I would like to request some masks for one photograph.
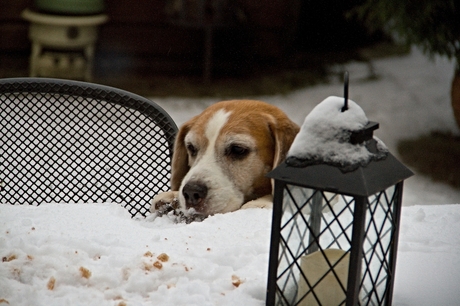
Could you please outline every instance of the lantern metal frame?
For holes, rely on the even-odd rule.
[[[414,174],[398,161],[389,151],[385,159],[372,160],[366,165],[362,165],[352,168],[341,168],[340,166],[323,163],[315,163],[304,166],[292,166],[286,161],[267,175],[274,180],[274,201],[266,305],[302,305],[296,293],[299,289],[295,274],[308,283],[299,263],[301,256],[319,250],[326,259],[324,251],[328,248],[336,246],[343,249],[338,243],[339,239],[348,240],[349,264],[346,287],[341,285],[346,297],[339,305],[391,305],[397,252],[403,185],[403,181]],[[294,230],[301,239],[295,250],[290,249],[287,239],[292,238]],[[333,239],[325,246],[321,246],[320,238],[324,233],[332,234]],[[376,149],[376,142],[372,137],[372,133],[367,133],[367,147]],[[313,299],[320,305],[320,301],[314,291],[315,284],[308,284]],[[339,197],[345,206],[335,212],[334,203]],[[347,214],[353,216],[350,222],[343,224],[339,220]],[[335,264],[327,260],[330,270],[326,273],[332,273],[339,280],[334,270]],[[332,222],[327,221],[322,214],[328,210],[332,215]],[[289,235],[283,236],[282,231],[289,227],[293,226]],[[288,281],[295,284],[293,295],[289,288]],[[287,209],[290,215],[286,222],[282,220]],[[333,224],[342,232],[331,233]],[[376,219],[381,212],[384,216],[383,223]],[[281,263],[285,258],[288,262],[288,267],[282,267]],[[369,129],[374,130],[376,125],[372,122]],[[302,191],[299,196],[295,194],[296,189]],[[376,236],[377,241],[371,241],[371,236]],[[309,214],[304,213],[306,207],[310,210]],[[380,242],[384,239],[385,245]]]

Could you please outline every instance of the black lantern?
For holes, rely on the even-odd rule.
[[[368,150],[370,158],[363,161],[347,163],[328,160],[313,154],[306,157],[288,156],[285,162],[268,174],[274,181],[274,202],[266,305],[391,305],[396,262],[403,184],[403,180],[414,174],[404,166],[373,137],[373,131],[379,127],[376,122],[369,122],[357,130],[338,129],[339,145],[347,142],[346,146],[357,146],[357,150]],[[332,107],[332,111],[348,112],[348,100],[342,108]]]

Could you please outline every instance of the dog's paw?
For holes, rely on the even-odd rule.
[[[151,203],[150,211],[154,216],[154,218],[159,217],[166,216],[176,223],[186,223],[188,224],[195,221],[203,221],[206,217],[202,215],[196,213],[194,209],[185,210],[181,209],[179,204],[177,191],[166,192],[160,193],[154,197]]]
[[[152,213],[157,212],[162,215],[171,211],[175,210],[179,208],[178,193],[177,191],[171,191],[167,192],[163,192],[156,195],[152,200],[150,208],[150,212]]]
[[[244,204],[241,208],[241,209],[258,208],[269,208],[269,209],[273,207],[273,199],[272,195],[266,195],[266,196],[250,201]]]

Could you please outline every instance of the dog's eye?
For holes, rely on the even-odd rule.
[[[190,144],[189,144],[186,146],[189,153],[192,157],[195,157],[196,156],[198,151],[196,147],[194,145]]]
[[[241,159],[245,157],[249,154],[250,150],[247,148],[240,145],[232,145],[227,148],[226,153],[229,156],[236,159]]]

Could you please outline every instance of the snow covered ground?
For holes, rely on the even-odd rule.
[[[266,290],[271,211],[254,209],[212,216],[203,221],[189,224],[176,224],[167,218],[132,220],[127,211],[115,204],[46,204],[39,207],[0,205],[0,305],[263,305]],[[406,181],[393,305],[458,305],[460,298],[460,204],[460,191],[417,175]],[[350,63],[344,68],[350,71],[350,98],[361,106],[369,119],[380,123],[380,129],[375,133],[395,155],[397,139],[416,136],[434,130],[449,130],[457,133],[449,101],[449,90],[454,64],[442,57],[431,63],[415,49],[411,55],[374,61],[373,65],[379,79],[369,80],[367,66],[359,63]],[[329,84],[297,91],[285,96],[257,97],[278,106],[300,125],[313,107],[329,95],[343,96],[343,86],[337,78]],[[218,99],[154,99],[168,111],[179,125]]]
[[[0,255],[5,262],[0,262],[0,306],[3,298],[11,305],[124,305],[204,305],[263,305],[265,297],[271,214],[269,210],[245,210],[211,217],[203,221],[189,224],[174,224],[166,218],[158,218],[154,221],[132,220],[126,211],[115,204],[47,204],[39,207],[0,205]],[[460,205],[407,206],[403,208],[400,241],[394,297],[394,305],[457,305],[460,300],[460,234]]]

